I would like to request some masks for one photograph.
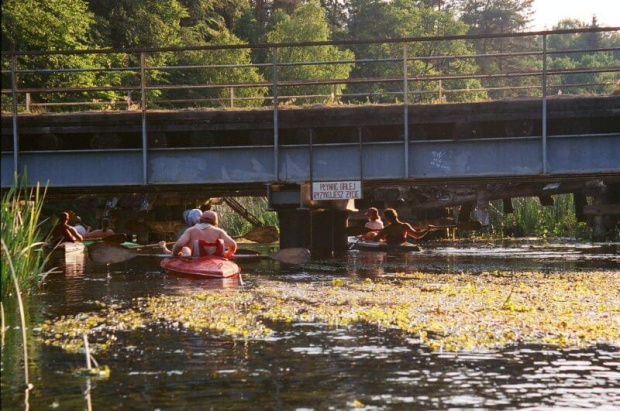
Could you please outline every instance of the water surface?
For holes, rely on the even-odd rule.
[[[268,324],[275,332],[265,340],[251,341],[237,340],[214,333],[192,331],[162,323],[147,329],[117,334],[119,339],[108,351],[97,356],[97,360],[111,368],[109,379],[89,378],[73,372],[84,365],[83,354],[68,354],[59,348],[31,343],[31,378],[35,387],[28,398],[31,409],[87,409],[89,401],[93,409],[339,409],[362,407],[366,409],[518,409],[579,408],[616,409],[620,406],[620,348],[601,344],[584,349],[560,349],[548,346],[517,345],[497,350],[452,353],[434,352],[411,336],[392,330],[361,324],[341,329],[318,323]],[[526,271],[565,272],[609,271],[620,276],[620,258],[617,245],[562,244],[545,245],[532,241],[508,243],[435,244],[425,246],[421,253],[398,254],[351,252],[339,257],[315,260],[304,267],[284,266],[269,260],[243,262],[243,287],[248,290],[266,280],[287,283],[331,281],[336,278],[382,278],[410,272],[468,274],[499,270],[517,273]],[[157,259],[145,257],[107,268],[85,261],[49,278],[40,297],[29,304],[33,321],[98,310],[97,302],[129,306],[133,298],[160,295],[190,295],[210,289],[242,287],[237,280],[195,280],[163,274]],[[23,376],[10,356],[21,331],[11,327],[2,354],[2,409],[23,409]]]

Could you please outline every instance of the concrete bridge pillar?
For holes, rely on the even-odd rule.
[[[277,211],[280,229],[280,248],[292,248],[296,247],[307,248],[311,248],[311,215],[310,210],[282,209]]]
[[[337,253],[346,251],[348,247],[346,231],[348,219],[348,212],[337,210],[316,210],[282,209],[278,211],[280,227],[280,248],[302,247],[310,249],[313,255],[325,257]]]
[[[311,212],[312,218],[312,233],[311,250],[313,254],[322,257],[328,257],[332,255],[333,251],[333,212],[326,210],[319,210]]]

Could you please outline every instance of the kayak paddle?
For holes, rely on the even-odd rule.
[[[145,257],[172,258],[172,254],[139,254],[120,245],[109,243],[97,243],[89,246],[88,251],[89,257],[95,262],[103,264],[113,264],[128,261],[138,256]],[[287,264],[296,264],[301,265],[307,263],[310,259],[310,250],[303,248],[288,248],[266,255],[249,255],[245,258],[269,258]],[[232,259],[244,259],[243,254],[234,255]]]

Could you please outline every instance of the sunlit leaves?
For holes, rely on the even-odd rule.
[[[581,347],[596,343],[620,345],[620,305],[617,297],[620,293],[620,278],[612,272],[546,274],[536,272],[471,275],[433,274],[399,274],[392,278],[365,280],[340,278],[325,282],[305,283],[283,283],[265,280],[250,291],[230,290],[215,290],[192,296],[176,297],[162,296],[135,300],[133,306],[127,310],[105,306],[100,312],[56,319],[42,325],[42,341],[73,351],[81,349],[81,335],[88,330],[93,337],[95,350],[107,349],[114,341],[116,333],[139,328],[149,328],[157,324],[181,330],[186,329],[222,334],[241,339],[260,339],[272,334],[264,320],[290,324],[301,322],[319,322],[332,327],[346,327],[358,323],[365,323],[383,329],[391,329],[409,334],[433,350],[453,351],[495,349],[514,343],[539,343],[567,347]]]

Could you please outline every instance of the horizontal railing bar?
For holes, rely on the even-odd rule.
[[[473,74],[438,76],[408,77],[407,81],[427,81],[450,80],[477,79],[531,77],[542,75],[542,71],[534,71],[532,72],[514,72],[490,74]],[[403,78],[369,78],[301,81],[280,81],[277,86],[284,87],[319,85],[358,84],[400,82]],[[260,83],[231,84],[155,85],[146,86],[146,90],[179,90],[233,88],[256,88],[269,87],[273,84],[267,82]],[[78,88],[36,89],[17,89],[16,93],[44,93],[49,94],[54,93],[77,92],[117,91],[140,90],[138,86],[112,86],[108,87]],[[548,70],[546,75],[562,75],[596,73],[615,72],[620,71],[620,67],[573,69],[564,69]],[[2,94],[11,94],[11,89],[3,89]]]
[[[190,69],[220,68],[240,68],[263,67],[270,67],[273,65],[269,63],[255,63],[251,64],[242,64],[234,65],[236,64],[216,65],[207,65],[185,66],[159,66],[145,67],[145,70],[149,71],[158,70],[163,70]]]
[[[408,58],[407,61],[429,61],[477,58],[514,57],[521,56],[541,56],[543,51],[526,51],[522,52],[501,53],[479,54],[455,55],[425,56]],[[360,64],[390,62],[402,62],[401,58],[385,58],[383,59],[364,59],[342,60],[319,61],[305,62],[288,62],[278,63],[278,67],[347,64]],[[238,64],[175,66],[160,66],[146,67],[145,70],[149,71],[162,70],[160,71],[177,70],[202,69],[239,68],[266,67],[273,66],[269,63],[256,63],[254,64]],[[126,68],[117,67],[113,68],[65,69],[26,69],[16,70],[16,73],[68,73],[91,72],[110,72],[139,71],[141,67],[128,67]],[[607,48],[587,49],[575,49],[551,51],[547,51],[547,54],[562,54],[603,52],[620,51],[620,47],[611,47]],[[5,74],[11,74],[6,71]]]
[[[487,91],[505,91],[535,89],[542,89],[541,85],[533,85],[529,86],[499,87],[490,87],[479,89],[442,89],[442,93],[446,94],[451,93],[461,93]],[[116,101],[90,102],[45,103],[39,103],[33,102],[28,105],[31,107],[75,106],[98,105],[127,105],[127,101],[118,100]],[[152,100],[148,103],[166,104],[179,103],[223,102],[230,102],[230,97],[223,98],[183,99],[176,99]],[[572,83],[553,85],[547,85],[548,88],[599,87],[615,84],[611,82],[599,82],[597,83]],[[338,99],[352,97],[378,96],[391,95],[402,95],[404,92],[390,92],[386,91],[381,93],[362,93],[340,94],[334,94],[333,97]],[[280,99],[319,98],[329,99],[333,94],[315,94],[313,95],[291,95],[279,96]],[[271,96],[237,97],[233,101],[245,101],[272,100]],[[410,90],[408,94],[437,94],[437,90]],[[18,103],[18,106],[25,107],[26,103]]]
[[[42,50],[2,51],[1,56],[46,55],[66,55],[95,54],[124,53],[129,54],[145,52],[150,53],[183,51],[211,50],[281,48],[311,46],[349,46],[353,45],[425,42],[503,38],[512,38],[583,33],[598,33],[618,31],[620,27],[593,27],[589,28],[538,31],[515,33],[498,33],[467,35],[435,36],[424,36],[389,39],[348,40],[332,41],[266,43],[227,45],[211,45],[183,47],[141,48],[115,49],[56,50],[54,51]]]
[[[69,73],[76,72],[74,73],[85,72],[112,72],[135,71],[139,71],[141,67],[128,67],[126,68],[92,68],[64,69],[19,69],[14,72],[19,73],[44,73],[42,74],[51,73]]]

